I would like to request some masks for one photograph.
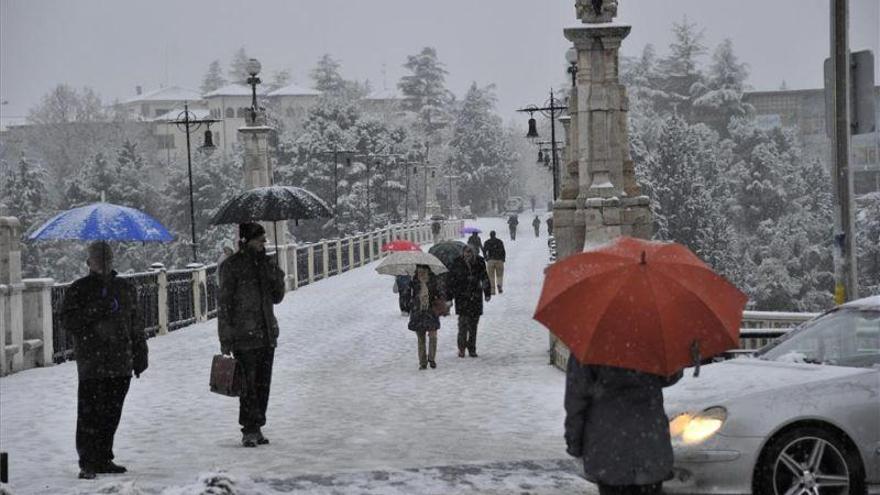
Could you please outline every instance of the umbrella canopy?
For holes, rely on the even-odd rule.
[[[747,296],[705,264],[685,247],[679,244],[653,242],[625,237],[601,248],[571,256],[550,266],[547,270],[541,296],[534,317],[565,343],[581,363],[606,365],[638,370],[659,375],[669,376],[701,360],[738,346],[739,328]]]
[[[312,193],[302,188],[276,185],[256,188],[243,192],[226,202],[211,219],[211,224],[243,223],[257,221],[275,221],[308,219],[333,216],[331,210],[322,200]]]
[[[32,241],[69,240],[94,241],[100,240],[109,241],[169,242],[174,240],[174,236],[156,219],[136,209],[104,202],[100,202],[62,212],[35,229],[27,238]]]
[[[419,245],[411,241],[405,240],[395,240],[385,244],[381,247],[381,251],[385,252],[390,251],[422,251]]]
[[[443,241],[432,246],[427,252],[437,257],[447,269],[450,269],[456,258],[460,257],[466,245],[466,244],[460,241]]]
[[[413,276],[415,273],[416,265],[427,265],[432,272],[438,275],[448,271],[441,261],[433,255],[419,251],[396,251],[384,258],[376,268],[377,273],[388,275],[408,275]]]
[[[461,232],[466,234],[473,233],[480,233],[482,232],[479,228],[471,226],[466,226],[461,229]]]

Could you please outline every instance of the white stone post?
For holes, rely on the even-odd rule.
[[[7,326],[6,309],[8,297],[8,287],[5,285],[0,285],[0,377],[8,373],[7,368],[6,344],[7,340]]]
[[[315,273],[314,272],[314,244],[310,244],[308,247],[308,257],[307,255],[308,263],[308,280],[310,284],[314,282]]]
[[[354,239],[350,237],[346,239],[348,239],[348,254],[347,252],[349,269],[350,271],[354,266]]]
[[[54,352],[51,291],[55,281],[50,278],[40,278],[38,279],[24,279],[23,314],[24,327],[23,332],[23,352],[25,359],[29,360],[25,367],[52,365]]]
[[[366,263],[365,257],[364,240],[364,234],[357,234],[359,248],[360,262],[359,266],[364,266]]]
[[[0,284],[5,285],[5,305],[4,312],[0,316],[4,321],[7,338],[1,351],[5,364],[4,372],[9,373],[22,369],[23,363],[23,331],[22,294],[24,287],[21,277],[21,262],[20,223],[16,217],[0,217]]]
[[[158,295],[157,299],[158,319],[158,335],[166,335],[168,332],[168,293],[167,272],[164,264],[156,262],[151,265],[150,269],[157,272],[157,277]]]
[[[322,268],[323,274],[322,278],[326,278],[329,277],[329,244],[326,240],[322,240]]]
[[[289,245],[288,248],[289,255],[288,256],[288,264],[289,268],[288,275],[288,280],[292,282],[287,290],[296,290],[298,287],[299,274],[298,269],[297,245]]]
[[[202,297],[203,287],[205,291],[207,281],[205,264],[197,263],[189,263],[186,267],[192,270],[192,274],[191,279],[194,315],[197,322],[207,321],[207,306],[202,304]]]

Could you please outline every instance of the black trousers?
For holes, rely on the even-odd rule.
[[[662,495],[662,483],[653,483],[655,484],[643,485],[608,485],[598,484],[599,492],[600,495]]]
[[[399,300],[399,307],[401,311],[406,312],[410,312],[410,307],[409,309],[411,294],[409,290],[401,290],[398,292]]]
[[[99,466],[114,459],[113,448],[114,438],[121,416],[124,401],[130,386],[131,377],[112,377],[80,380],[78,384],[78,396],[76,442],[80,468],[86,468]]]
[[[266,412],[270,390],[275,348],[269,346],[254,349],[242,350],[235,350],[234,356],[241,367],[242,373],[242,392],[239,398],[240,403],[239,418],[239,423],[242,427],[242,433],[256,433],[266,422]]]
[[[477,328],[480,316],[471,316],[462,314],[458,316],[458,336],[457,341],[459,350],[462,351],[466,349],[471,353],[476,353],[476,348]]]

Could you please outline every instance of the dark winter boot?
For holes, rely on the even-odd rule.
[[[90,480],[96,479],[96,473],[90,468],[81,468],[81,469],[78,476],[79,479]]]
[[[95,467],[95,472],[102,474],[119,474],[127,472],[126,468],[111,461],[108,461]]]
[[[261,431],[258,430],[256,434],[257,436],[257,444],[260,445],[266,445],[270,443],[269,439],[264,436]]]
[[[242,437],[242,446],[249,448],[257,447],[258,443],[258,438],[256,433],[244,433]]]

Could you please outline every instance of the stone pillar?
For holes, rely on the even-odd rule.
[[[449,188],[449,193],[448,198],[449,202],[448,209],[450,218],[458,218],[460,215],[460,206],[458,186],[458,181],[461,176],[453,175],[444,176]]]
[[[24,279],[23,310],[23,356],[26,361],[25,367],[42,366],[52,365],[54,352],[51,291],[55,283],[52,278],[41,278],[37,279]]]
[[[193,270],[192,277],[192,288],[194,315],[197,322],[207,321],[207,291],[206,286],[207,280],[205,264],[197,263],[190,263],[185,267]]]
[[[4,310],[0,317],[4,334],[3,347],[0,351],[0,366],[0,374],[10,373],[22,369],[23,363],[23,295],[24,285],[21,278],[21,239],[20,223],[16,217],[0,217],[0,285],[5,286],[4,292],[0,295],[4,300]]]
[[[434,165],[426,165],[426,182],[425,187],[426,191],[425,206],[426,204],[425,218],[429,218],[434,215],[438,215],[442,213],[442,209],[436,197],[436,191],[439,179],[440,180],[438,167]]]
[[[157,298],[158,318],[158,335],[166,335],[168,332],[168,307],[167,272],[164,264],[157,262],[150,265],[150,270],[157,272],[157,278],[158,294]]]
[[[314,282],[314,275],[315,277],[314,268],[314,244],[310,244],[308,247],[308,254],[307,258],[308,262],[308,281],[310,284]]]
[[[329,248],[330,244],[325,240],[321,240],[322,248],[322,278],[326,278],[330,276],[329,271]]]

